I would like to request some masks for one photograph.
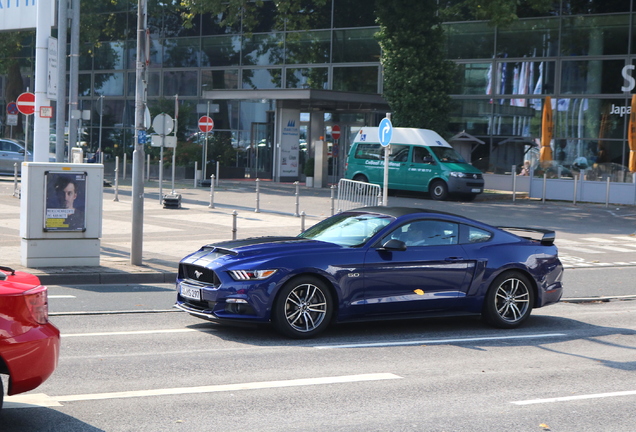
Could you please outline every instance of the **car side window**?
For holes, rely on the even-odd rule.
[[[426,148],[422,147],[418,147],[416,146],[413,150],[412,162],[415,163],[429,163],[429,165],[432,161],[432,158],[430,153]]]
[[[486,242],[490,240],[493,235],[491,232],[472,226],[466,225],[462,225],[461,236],[460,244],[469,244]]]
[[[421,220],[406,224],[396,229],[382,240],[382,244],[391,239],[397,239],[403,241],[407,247],[449,245],[458,244],[458,225],[454,223],[436,220]]]

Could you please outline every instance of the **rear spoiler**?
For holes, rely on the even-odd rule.
[[[540,240],[542,245],[549,246],[554,244],[555,238],[555,231],[551,230],[536,228],[510,227],[501,226],[496,228],[498,228],[506,231],[510,231],[514,234],[518,235],[523,238],[531,240]],[[532,236],[518,234],[515,232],[528,233],[541,234],[541,238],[538,239]]]

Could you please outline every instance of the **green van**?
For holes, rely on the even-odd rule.
[[[484,180],[481,172],[467,162],[438,134],[432,130],[409,128],[393,128],[389,158],[389,189],[428,192],[434,200],[446,200],[450,194],[462,196],[469,201],[484,190]],[[363,127],[355,137],[347,158],[344,178],[383,186],[384,174],[384,149],[379,142],[378,127]]]

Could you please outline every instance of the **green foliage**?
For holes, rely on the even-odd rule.
[[[446,60],[443,48],[443,31],[436,13],[438,0],[394,0],[390,2],[377,2],[377,13],[380,30],[377,36],[383,51],[382,62],[384,69],[384,95],[393,110],[392,122],[397,126],[433,129],[441,133],[446,131],[451,104],[450,95],[454,73],[454,64]]]

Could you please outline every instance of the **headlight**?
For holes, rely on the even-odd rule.
[[[237,281],[258,280],[263,280],[273,275],[278,270],[273,269],[271,270],[238,270],[230,271],[229,273],[233,279]]]
[[[450,176],[454,177],[461,178],[467,177],[467,174],[463,172],[450,172]]]

